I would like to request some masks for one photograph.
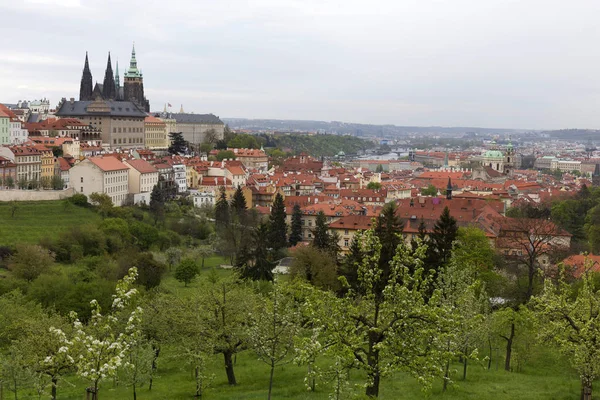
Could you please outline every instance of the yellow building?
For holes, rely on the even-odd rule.
[[[163,149],[167,149],[169,146],[169,142],[167,124],[160,119],[152,116],[147,116],[144,121],[145,133],[145,139],[146,147],[152,150]]]
[[[40,182],[43,187],[47,188],[51,187],[52,183],[52,179],[55,174],[56,165],[54,155],[51,149],[45,146],[41,145],[36,145],[35,148],[40,151],[41,155],[41,167]]]

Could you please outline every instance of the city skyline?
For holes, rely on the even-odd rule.
[[[429,1],[396,3],[379,1],[367,8],[362,2],[329,2],[259,1],[250,7],[234,1],[223,4],[180,2],[168,6],[135,2],[98,4],[75,0],[32,0],[21,3],[0,5],[5,21],[2,31],[5,37],[19,37],[5,43],[0,79],[1,102],[48,97],[54,106],[63,97],[76,97],[86,50],[95,81],[101,82],[108,51],[123,73],[134,41],[144,75],[145,90],[155,112],[170,102],[176,112],[182,103],[185,110],[225,117],[339,121],[378,124],[433,126],[469,126],[534,129],[599,128],[600,116],[595,109],[600,96],[599,58],[590,51],[600,35],[593,18],[600,6],[590,1],[573,1],[567,10],[555,1],[531,1],[524,5],[496,1],[480,2],[461,0],[450,5]]]

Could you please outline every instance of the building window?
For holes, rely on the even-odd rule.
[[[349,245],[349,241],[348,239],[344,239],[344,247],[348,247]]]
[[[348,229],[345,229],[344,234],[344,235],[348,235],[349,233]]]
[[[80,192],[83,193],[83,187],[80,187]]]
[[[83,177],[80,177],[80,182],[83,183]]]

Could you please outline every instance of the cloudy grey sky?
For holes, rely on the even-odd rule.
[[[600,10],[599,0],[273,0],[100,1],[76,0],[0,0],[0,102],[49,97],[54,105],[61,97],[77,97],[86,49],[89,53],[94,80],[102,81],[108,50],[118,60],[121,74],[128,65],[131,45],[135,41],[139,67],[143,70],[145,89],[153,110],[161,109],[169,101],[177,111],[182,103],[186,112],[211,112],[223,117],[338,120],[351,122],[426,125],[538,128],[600,127],[600,27],[597,20]]]

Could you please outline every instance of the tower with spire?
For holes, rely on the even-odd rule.
[[[116,87],[113,70],[112,69],[111,57],[109,52],[108,56],[107,65],[105,72],[104,82],[103,83],[102,92],[104,100],[115,100],[117,96],[116,95]]]
[[[141,108],[148,112],[150,111],[149,102],[144,96],[143,75],[137,66],[137,62],[135,50],[135,45],[133,45],[131,56],[130,65],[124,76],[124,100],[134,102]]]
[[[89,66],[88,57],[88,53],[86,52],[85,62],[80,85],[80,89],[79,100],[82,101],[91,100],[92,96],[93,88],[93,81],[91,72]]]
[[[447,186],[446,191],[446,199],[448,200],[452,200],[452,196],[453,188],[451,181],[451,177],[449,177]]]

